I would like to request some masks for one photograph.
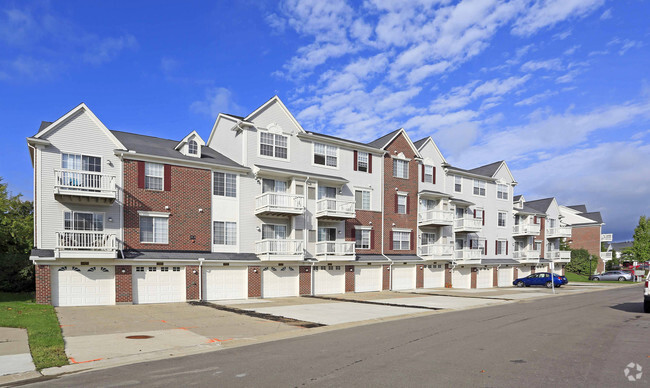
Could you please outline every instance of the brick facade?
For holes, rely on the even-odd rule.
[[[177,166],[170,166],[171,185],[169,191],[160,191],[148,190],[138,187],[138,173],[141,162],[130,160],[124,160],[124,240],[125,249],[150,250],[211,251],[211,215],[212,181],[211,171],[200,169]],[[138,211],[150,211],[170,213],[168,224],[169,232],[168,244],[156,244],[140,243],[139,222],[139,216]]]
[[[478,268],[476,267],[472,267],[471,270],[471,283],[470,287],[473,289],[477,288],[477,282]]]
[[[35,265],[35,273],[36,292],[35,294],[37,304],[52,304],[51,277],[51,271],[49,265]]]
[[[133,303],[133,292],[132,285],[133,287],[132,276],[132,266],[128,265],[115,265],[115,287],[116,303]]]
[[[496,267],[494,267],[492,273],[493,271],[493,277],[492,286],[494,287],[498,287],[498,268]]]
[[[445,276],[444,280],[445,284],[445,288],[452,288],[452,270],[449,265],[450,264],[445,264]]]
[[[381,254],[381,212],[364,210],[356,210],[356,219],[349,219],[345,221],[345,231],[346,241],[355,241],[353,230],[356,225],[361,226],[372,226],[371,239],[372,239],[370,249],[356,249],[356,252],[360,254]]]
[[[355,290],[355,267],[352,265],[346,265],[345,268],[345,292],[354,292]]]
[[[383,265],[382,270],[382,290],[389,290],[390,288],[390,277],[391,279],[390,266],[388,265]]]
[[[197,300],[200,298],[199,285],[201,283],[199,279],[201,275],[200,270],[198,266],[189,266],[184,267],[186,268],[186,300]]]
[[[416,288],[424,288],[424,265],[416,265]]]
[[[299,266],[299,295],[311,295],[311,282],[312,276],[310,266]]]
[[[594,226],[572,227],[572,235],[569,241],[569,246],[573,249],[585,249],[592,255],[598,257],[598,266],[596,270],[597,272],[601,272],[605,270],[604,262],[600,259],[601,251],[601,226],[599,225]]]
[[[535,266],[531,266],[530,269],[531,267],[531,274],[535,274],[536,268]]]
[[[513,277],[513,281],[517,279],[518,277],[518,269],[519,268],[515,267],[513,273],[514,274]]]
[[[541,242],[541,246],[540,257],[542,258],[546,257],[544,256],[546,248],[545,239],[545,225],[546,219],[543,217],[538,217],[538,221],[540,225],[540,233],[536,236],[534,237],[534,241],[537,242]]]
[[[257,297],[261,297],[262,280],[261,279],[261,266],[248,266],[248,297],[252,298]]]

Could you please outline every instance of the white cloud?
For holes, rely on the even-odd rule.
[[[226,88],[220,87],[205,90],[205,99],[192,102],[189,108],[192,112],[200,114],[205,114],[215,119],[219,113],[225,113],[238,114],[244,110],[239,105],[234,102],[232,92]]]
[[[546,90],[546,91],[531,96],[527,98],[523,99],[519,101],[514,104],[516,106],[528,106],[533,105],[550,97],[558,94],[558,92],[556,91]]]
[[[601,20],[606,20],[611,18],[612,16],[612,10],[613,9],[609,8],[602,13],[600,17]]]
[[[562,61],[558,58],[551,59],[542,61],[529,61],[525,63],[521,66],[521,70],[527,72],[541,70],[558,70],[562,69]]]
[[[604,4],[604,0],[537,0],[532,6],[528,8],[525,14],[515,22],[512,32],[517,35],[527,36],[531,35],[539,30],[553,26],[558,23],[566,20],[585,17]]]
[[[530,75],[515,76],[504,79],[494,79],[482,82],[477,81],[473,81],[463,86],[454,88],[447,94],[438,97],[431,103],[430,110],[433,112],[446,112],[462,108],[474,101],[480,98],[488,96],[493,97],[501,96],[516,90],[530,79]]]
[[[93,44],[83,55],[85,61],[95,65],[104,63],[113,59],[121,52],[126,49],[136,49],[138,46],[137,41],[133,35],[125,34],[116,38],[110,37],[101,39]]]

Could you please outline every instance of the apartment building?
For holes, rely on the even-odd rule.
[[[559,206],[559,211],[563,223],[571,228],[571,235],[568,239],[569,246],[574,249],[585,249],[591,254],[599,258],[597,268],[594,270],[599,273],[605,270],[605,263],[612,259],[612,253],[609,247],[603,250],[603,242],[610,243],[613,239],[613,234],[602,234],[602,227],[604,224],[600,212],[588,212],[586,205],[582,204],[583,205]]]
[[[481,288],[511,286],[514,279],[556,263],[552,255],[545,259],[543,249],[554,253],[557,242],[544,226],[544,220],[561,218],[562,207],[534,207],[522,200],[513,204],[513,191],[517,183],[504,160],[468,170],[449,165],[431,137],[413,142],[404,129],[392,131],[371,142],[363,143],[305,130],[276,95],[246,116],[220,113],[206,141],[194,130],[179,140],[109,130],[84,103],[53,122],[43,122],[36,135],[27,139],[34,169],[35,245],[31,258],[36,266],[37,302],[64,305],[130,304],[275,297],[444,287]]]

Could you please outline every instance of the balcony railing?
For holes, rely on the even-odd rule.
[[[480,259],[483,251],[483,249],[477,248],[464,248],[462,249],[457,249],[454,251],[454,255],[455,259],[462,260],[471,260]]]
[[[513,258],[516,259],[539,260],[540,256],[540,250],[521,250],[517,251],[513,251]]]
[[[317,201],[316,217],[321,217],[348,218],[353,218],[356,216],[355,205],[355,201],[345,200],[341,200],[330,198],[324,198]]]
[[[447,257],[451,258],[453,254],[453,246],[450,244],[428,244],[430,245],[425,245],[418,247],[418,255],[426,257]]]
[[[609,242],[613,241],[613,234],[609,233],[607,234],[601,234],[601,242]]]
[[[97,172],[62,169],[55,169],[55,180],[54,184],[55,194],[76,196],[110,198],[115,199],[116,193],[116,176]]]
[[[517,225],[513,225],[513,235],[518,236],[531,235],[535,236],[539,234],[541,229],[539,224],[521,224]]]
[[[304,209],[304,197],[300,195],[272,192],[267,192],[256,197],[255,214],[268,213],[293,214],[301,214]]]
[[[546,258],[553,261],[570,261],[571,257],[571,251],[551,250],[547,250],[545,253]]]
[[[426,210],[418,214],[418,219],[419,225],[453,225],[454,221],[454,215],[453,211],[445,210]]]
[[[608,261],[612,259],[612,252],[610,251],[606,251],[608,252],[602,252],[601,251],[600,256],[603,261]]]
[[[567,238],[571,237],[571,228],[569,227],[555,227],[551,228],[547,228],[546,231],[546,238]]]
[[[466,217],[461,218],[456,218],[454,225],[454,232],[477,232],[481,230],[482,223],[482,219],[478,218]]]
[[[275,256],[298,256],[303,255],[303,240],[275,239],[264,239],[256,242],[256,252],[258,255]]]
[[[81,250],[88,251],[115,251],[117,248],[116,235],[102,232],[84,231],[66,231],[64,232],[56,232],[56,249],[61,250],[73,250],[77,251]]]
[[[355,242],[339,241],[324,241],[316,243],[316,256],[351,256],[355,254]]]

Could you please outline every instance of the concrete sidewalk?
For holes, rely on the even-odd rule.
[[[35,369],[29,349],[27,332],[25,329],[0,327],[0,376],[34,371]]]

